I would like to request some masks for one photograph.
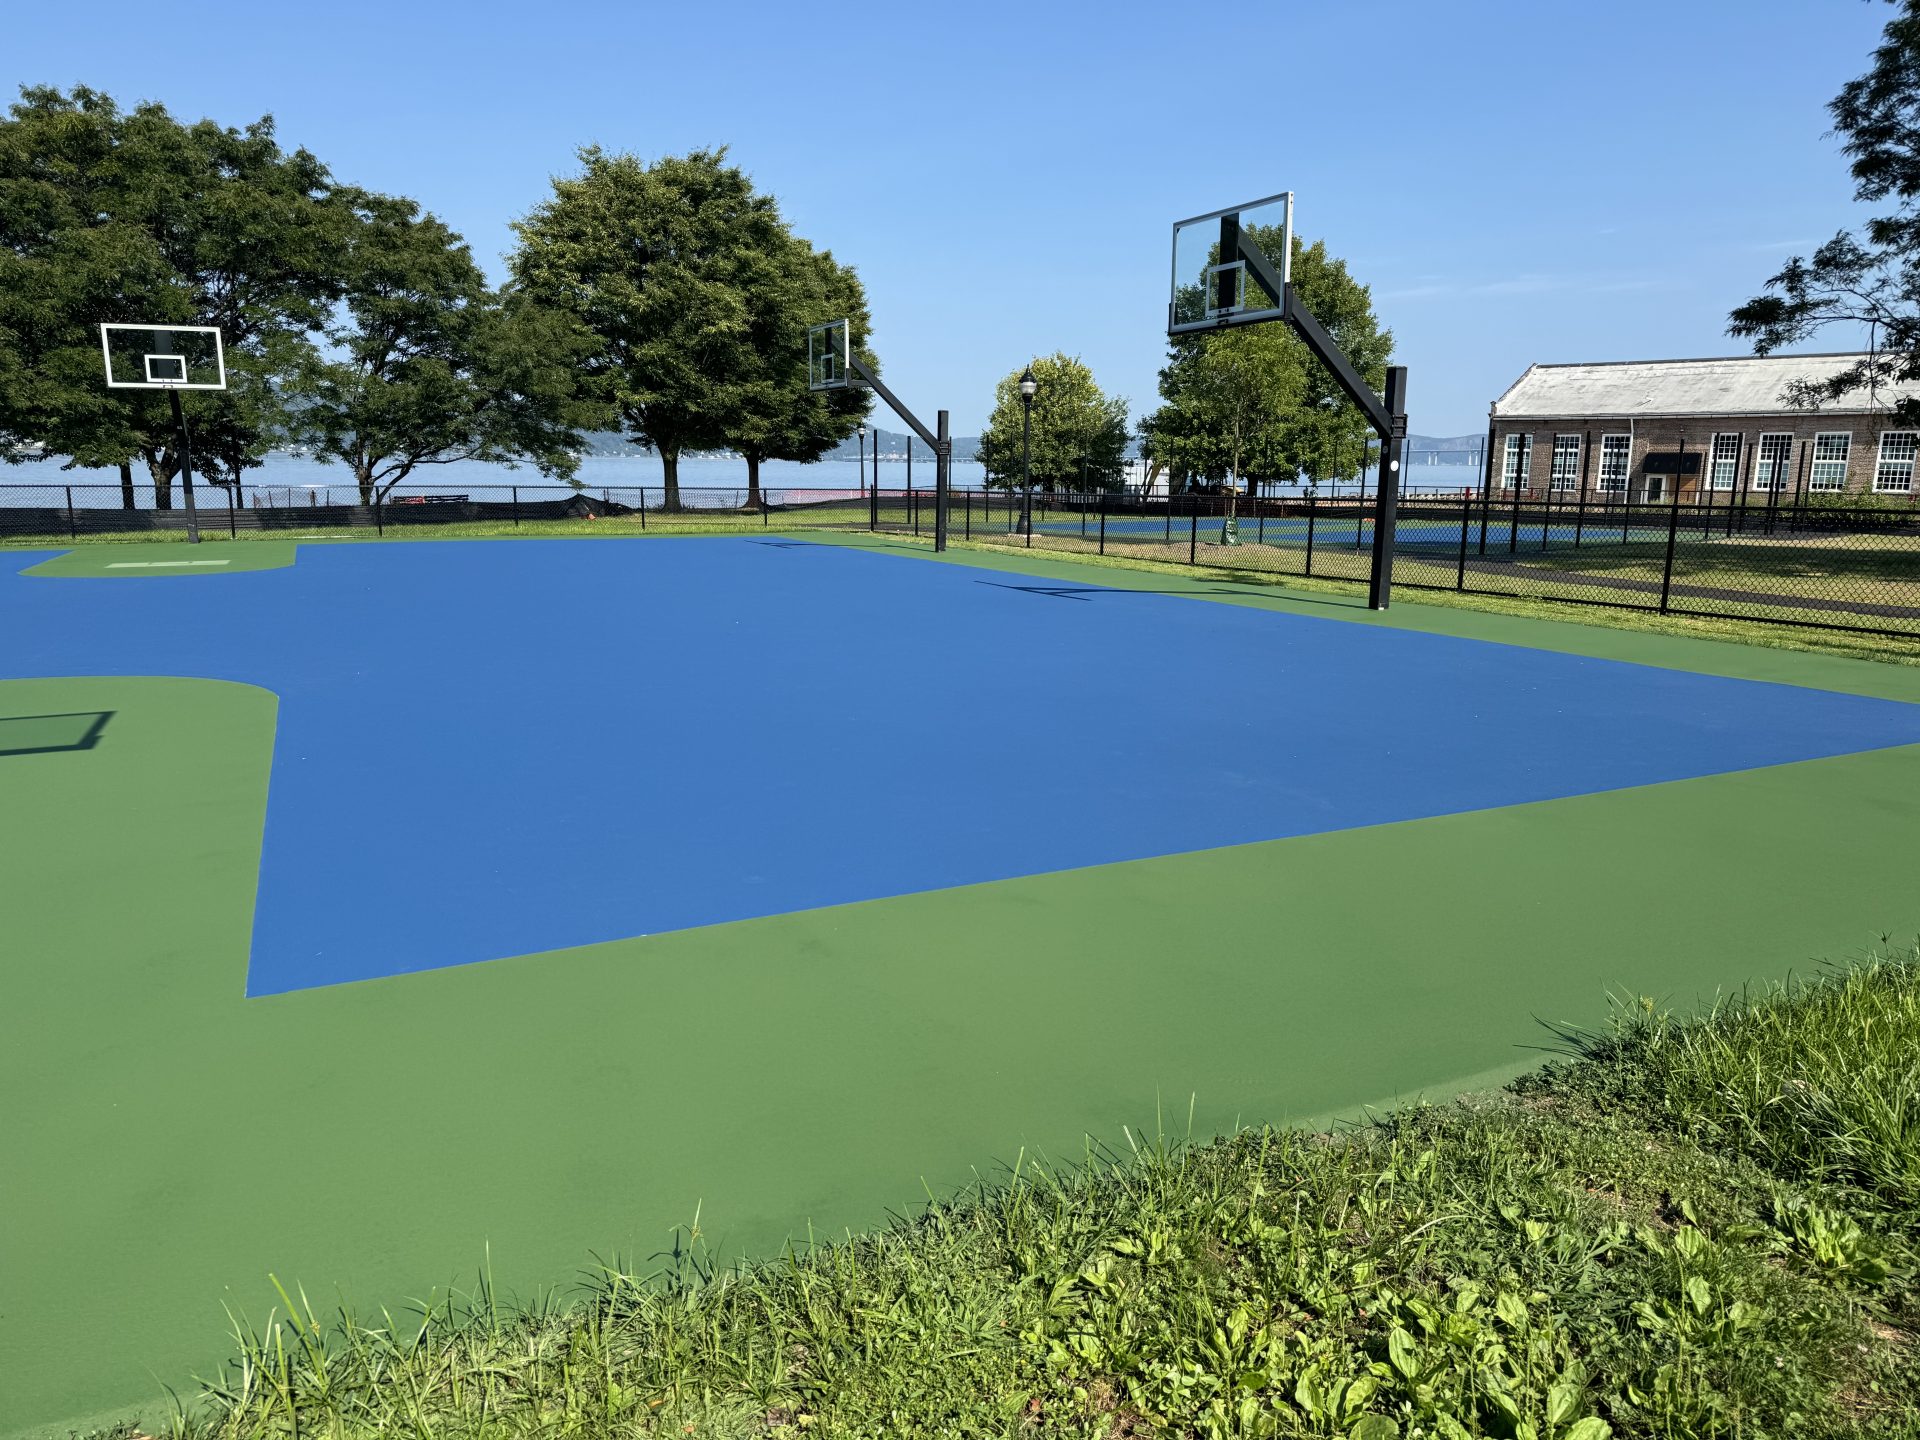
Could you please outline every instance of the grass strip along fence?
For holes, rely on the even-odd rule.
[[[1637,502],[1620,496],[1548,496],[1500,501],[1485,494],[1407,496],[1400,502],[1395,583],[1411,589],[1904,637],[1920,637],[1920,507],[1842,504],[1776,497],[1765,505]],[[686,533],[762,529],[837,529],[931,536],[936,525],[932,490],[682,488],[671,506],[658,487],[580,489],[514,485],[392,496],[377,504],[358,504],[349,488],[241,487],[237,496],[215,487],[199,509],[201,533],[212,538],[339,534]],[[954,491],[948,506],[951,538],[1076,554],[1108,555],[1262,575],[1366,582],[1370,558],[1373,500],[1365,494],[1252,499],[1203,494],[1161,496]],[[186,538],[184,509],[131,506],[118,486],[4,486],[0,488],[0,541],[62,545],[85,540]]]
[[[1920,1238],[1920,976],[1909,954],[1738,997],[1695,1019],[1674,1019],[1646,1000],[1623,1004],[1609,1035],[1560,1035],[1562,1058],[1501,1093],[1396,1114],[1331,1135],[1255,1129],[1210,1142],[1140,1140],[1066,1168],[1021,1161],[1007,1177],[878,1232],[743,1268],[713,1264],[696,1223],[651,1273],[609,1263],[574,1298],[511,1306],[482,1280],[466,1299],[423,1312],[323,1316],[284,1291],[277,1319],[239,1333],[240,1356],[185,1412],[145,1429],[204,1440],[275,1436],[1177,1436],[1603,1440],[1607,1437],[1912,1436],[1920,1404],[1915,1247]]]

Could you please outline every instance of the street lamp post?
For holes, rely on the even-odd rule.
[[[861,490],[864,495],[867,489],[865,455],[865,442],[867,431],[865,424],[861,423],[857,429],[859,452],[859,481]],[[875,488],[877,492],[877,465],[875,466]]]
[[[1030,539],[1032,534],[1030,453],[1032,404],[1037,387],[1037,381],[1029,364],[1018,383],[1023,405],[1023,426],[1022,511],[1021,529]]]

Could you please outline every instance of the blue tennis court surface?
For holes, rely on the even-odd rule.
[[[1011,876],[1501,806],[1920,741],[1920,707],[1116,589],[1084,587],[829,545],[726,537],[619,543],[565,540],[304,546],[294,566],[186,583],[131,584],[21,576],[19,555],[0,579],[0,673],[10,676],[167,674],[241,680],[276,691],[280,705],[248,989],[260,995]]]

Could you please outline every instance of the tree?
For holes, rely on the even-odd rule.
[[[567,311],[595,338],[581,368],[598,396],[610,405],[633,439],[659,452],[668,508],[679,506],[678,460],[685,451],[723,448],[733,442],[737,416],[760,369],[755,356],[755,299],[778,286],[788,235],[771,198],[755,192],[748,177],[715,149],[644,163],[632,155],[607,153],[596,146],[581,150],[582,175],[554,180],[554,195],[514,225],[521,244],[509,261],[516,288],[531,301]]]
[[[1035,487],[1048,490],[1119,489],[1128,434],[1128,406],[1123,398],[1105,396],[1082,360],[1058,352],[1030,363],[1037,383],[1032,403],[1031,478]],[[992,485],[1013,489],[1022,482],[1025,409],[1019,387],[1022,372],[1016,369],[997,383],[993,413],[979,440],[978,456]]]
[[[1372,430],[1335,379],[1286,325],[1275,322],[1174,338],[1159,382],[1163,405],[1141,423],[1143,448],[1151,459],[1185,481],[1242,486],[1269,480],[1289,483],[1304,474],[1312,483],[1358,470]],[[1374,317],[1369,289],[1352,278],[1343,261],[1329,256],[1322,240],[1308,244],[1294,237],[1291,275],[1296,292],[1370,386],[1383,387],[1393,339]],[[1282,238],[1277,226],[1248,232],[1271,256]]]
[[[352,218],[341,265],[345,296],[325,331],[330,356],[314,358],[298,375],[296,431],[322,455],[343,461],[353,472],[363,505],[376,502],[420,468],[463,460],[530,462],[547,475],[570,477],[578,466],[579,428],[595,425],[603,413],[583,397],[573,375],[590,342],[571,317],[516,296],[493,293],[461,238],[410,200],[352,190],[339,196]]]
[[[26,87],[0,127],[0,398],[0,454],[33,441],[79,465],[120,465],[125,503],[132,504],[130,461],[144,461],[161,508],[168,508],[179,465],[168,403],[150,392],[104,390],[96,326],[102,321],[216,325],[225,338],[229,390],[184,396],[199,467],[216,483],[232,485],[285,432],[284,396],[275,379],[298,360],[340,288],[337,265],[343,221],[325,168],[307,151],[282,152],[267,116],[238,131],[205,120],[187,126],[153,103],[123,113],[111,98],[86,88]]]
[[[857,341],[855,347],[863,361],[877,372],[877,365],[866,344],[870,323],[864,290],[855,272],[798,237],[789,236],[778,258],[774,280],[752,300],[754,338],[741,358],[745,365],[729,430],[729,443],[747,462],[749,507],[761,506],[760,465],[767,458],[807,463],[819,459],[852,434],[871,409],[870,393],[858,386],[816,392],[809,388],[807,327],[831,319],[846,318]]]
[[[1920,0],[1900,0],[1898,14],[1888,24],[1867,73],[1847,83],[1828,107],[1850,158],[1856,198],[1864,202],[1894,201],[1891,211],[1870,219],[1858,236],[1842,229],[1807,258],[1795,255],[1766,283],[1767,292],[1730,312],[1729,334],[1753,340],[1755,352],[1764,355],[1836,323],[1865,324],[1874,329],[1875,352],[1823,383],[1790,385],[1785,399],[1812,407],[1868,385],[1920,380],[1920,177]],[[1900,423],[1920,424],[1920,400],[1909,396],[1898,401],[1894,412]]]

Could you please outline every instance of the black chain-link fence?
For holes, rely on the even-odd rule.
[[[1920,636],[1920,509],[1792,504],[1747,507],[1636,503],[1620,498],[1506,502],[1466,494],[1402,498],[1395,533],[1395,584],[1400,587],[1516,597],[1689,615]],[[1253,572],[1367,582],[1371,556],[1374,502],[1372,495],[1275,499],[1195,495],[1146,500],[1106,495],[1036,497],[1030,533],[1015,520],[1013,543],[1054,551],[1105,554]]]
[[[1587,496],[1541,499],[1413,494],[1400,501],[1394,575],[1399,586],[1715,617],[1920,636],[1920,508],[1814,504],[1782,496],[1765,505],[1692,505]],[[291,538],[363,530],[384,534],[428,526],[448,534],[551,530],[648,531],[838,529],[933,535],[936,503],[933,490],[661,487],[486,486],[397,494],[364,504],[353,487],[261,486],[197,487],[197,524],[208,537],[274,534]],[[1035,494],[956,489],[949,503],[950,538],[1285,575],[1367,581],[1375,503],[1370,493],[1254,499],[1221,495]],[[55,545],[90,539],[172,538],[188,528],[184,496],[109,485],[0,485],[0,540]]]

